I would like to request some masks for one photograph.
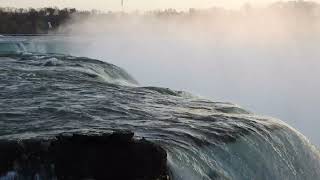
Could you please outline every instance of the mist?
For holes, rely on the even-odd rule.
[[[278,3],[262,8],[252,8],[248,5],[239,10],[225,10],[221,8],[215,8],[204,10],[191,10],[187,12],[177,12],[173,10],[144,13],[116,13],[83,18],[75,17],[58,31],[70,33],[73,37],[73,41],[81,39],[77,46],[71,46],[67,49],[70,54],[101,59],[124,68],[139,81],[142,86],[158,86],[187,91],[214,101],[226,101],[238,104],[254,113],[279,118],[297,129],[310,139],[313,144],[320,145],[320,140],[318,107],[320,103],[320,83],[318,77],[320,77],[320,51],[319,47],[320,33],[320,9],[318,4],[303,2],[294,4],[290,3]]]

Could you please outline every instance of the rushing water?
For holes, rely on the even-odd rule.
[[[48,137],[63,133],[102,133],[121,129],[135,132],[138,137],[143,137],[164,147],[168,154],[168,163],[174,180],[220,179],[280,179],[296,180],[307,179],[314,180],[320,178],[320,155],[318,150],[301,134],[283,122],[278,120],[259,116],[247,111],[236,105],[224,102],[214,102],[194,96],[188,93],[159,87],[140,87],[137,81],[124,70],[114,65],[94,59],[76,57],[58,54],[18,53],[12,53],[0,56],[0,139],[27,139],[41,137]],[[12,173],[0,178],[2,180],[13,176]]]

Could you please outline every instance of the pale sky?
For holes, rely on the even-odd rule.
[[[125,0],[125,9],[129,11],[136,10],[145,10],[160,9],[173,8],[181,10],[186,10],[190,8],[209,8],[215,6],[221,6],[227,8],[237,8],[241,7],[244,3],[248,2],[252,4],[262,5],[268,3],[274,2],[276,0]],[[61,8],[64,7],[74,7],[78,9],[85,9],[89,10],[92,9],[96,9],[106,11],[110,10],[114,11],[121,10],[121,0],[0,0],[0,7],[32,7],[36,8],[41,7],[56,6]]]

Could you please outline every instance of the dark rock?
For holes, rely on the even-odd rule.
[[[23,179],[35,179],[36,175],[42,179],[67,179],[73,180],[88,179],[105,180],[109,179],[120,180],[124,179],[143,180],[168,179],[167,159],[167,155],[165,150],[159,146],[146,140],[135,140],[133,132],[117,132],[112,134],[94,135],[95,136],[77,134],[71,135],[59,135],[55,139],[47,140],[0,141],[0,177],[5,176],[10,172]]]

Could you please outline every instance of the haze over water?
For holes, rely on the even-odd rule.
[[[168,15],[167,17],[147,16],[133,14],[115,18],[92,18],[84,20],[77,19],[67,25],[72,35],[80,35],[85,44],[85,48],[70,48],[71,54],[100,58],[125,68],[145,86],[159,86],[188,91],[218,101],[229,101],[240,105],[256,113],[279,118],[296,128],[309,137],[314,144],[320,145],[318,113],[320,83],[318,79],[320,70],[319,57],[319,14],[318,6],[310,11],[310,6],[288,9],[275,7],[255,9],[242,9],[238,11],[228,11],[220,9],[215,9],[187,14]]]

